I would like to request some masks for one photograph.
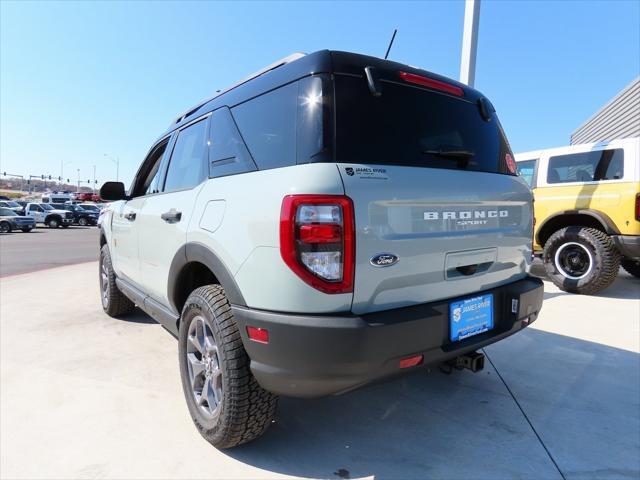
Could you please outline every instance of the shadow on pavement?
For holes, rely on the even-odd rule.
[[[449,376],[433,371],[429,374],[422,372],[341,396],[314,400],[281,399],[276,424],[256,442],[225,452],[229,456],[259,468],[283,474],[307,477],[340,478],[373,476],[377,479],[424,478],[560,478],[557,471],[489,362],[482,373],[456,372]],[[609,469],[620,469],[637,476],[640,471],[636,454],[640,448],[639,354],[562,336],[529,329],[487,349],[492,359],[527,411],[531,410],[534,426],[541,429],[561,467],[575,472],[582,465],[583,471],[600,470],[603,478]]]
[[[137,307],[132,313],[121,316],[116,319],[118,321],[133,323],[142,324],[147,324],[160,325],[155,320],[139,309]]]

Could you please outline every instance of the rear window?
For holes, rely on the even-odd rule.
[[[506,173],[505,156],[513,155],[495,115],[489,122],[482,118],[477,103],[411,86],[384,81],[382,96],[376,97],[370,94],[365,78],[335,75],[336,158],[337,162],[412,166]]]
[[[528,160],[517,162],[517,171],[518,175],[522,177],[529,186],[532,187],[537,159],[532,160]]]
[[[547,175],[547,183],[553,184],[558,183],[581,182],[611,180],[623,179],[624,173],[624,153],[623,149],[608,149],[610,150],[592,151],[550,157]]]

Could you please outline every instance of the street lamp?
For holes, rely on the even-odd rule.
[[[113,162],[116,164],[116,181],[119,181],[119,155],[118,157],[114,157],[105,153],[104,156],[108,158]]]

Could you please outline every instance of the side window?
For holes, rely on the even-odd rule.
[[[30,211],[41,212],[44,210],[39,206],[37,205],[31,205],[30,207]]]
[[[223,107],[213,112],[210,123],[209,173],[209,177],[218,177],[253,171],[257,169],[238,130],[228,108]]]
[[[296,165],[296,118],[298,98],[298,83],[294,82],[241,104],[232,109],[233,116],[252,156],[260,170]]]
[[[624,149],[611,149],[609,150],[594,151],[563,155],[550,157],[547,175],[547,183],[553,184],[557,183],[578,182],[582,182],[623,179]]]
[[[132,196],[135,197],[152,194],[153,193],[158,193],[158,183],[160,175],[160,168],[163,156],[168,145],[169,139],[165,139],[151,151],[143,163],[136,177],[135,182],[132,188]]]
[[[204,170],[204,161],[206,150],[206,136],[207,118],[185,128],[179,132],[171,157],[164,186],[164,191],[166,192],[190,188],[194,187],[203,181],[205,177]]]
[[[537,159],[529,160],[517,162],[517,171],[518,175],[522,177],[529,186],[532,187],[534,178],[535,170]]]

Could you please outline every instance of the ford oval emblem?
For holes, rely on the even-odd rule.
[[[371,265],[378,267],[386,267],[391,266],[397,263],[399,259],[396,255],[389,253],[381,253],[372,257],[370,260]]]

